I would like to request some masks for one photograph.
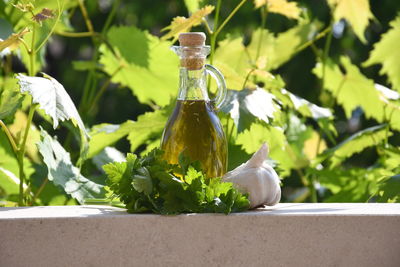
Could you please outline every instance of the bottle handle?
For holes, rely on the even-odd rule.
[[[208,74],[213,78],[216,80],[218,90],[217,93],[216,97],[212,100],[215,104],[215,109],[220,109],[226,97],[227,93],[226,83],[225,82],[224,77],[220,71],[216,68],[211,65],[207,64],[205,64],[205,69],[207,73]]]

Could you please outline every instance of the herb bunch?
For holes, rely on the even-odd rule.
[[[179,164],[168,164],[162,157],[163,151],[159,149],[154,149],[142,158],[138,158],[135,154],[127,153],[126,162],[115,162],[102,166],[108,177],[107,183],[114,196],[124,203],[129,213],[135,213],[152,212],[162,214],[174,214],[195,212],[198,213],[228,213],[242,211],[249,209],[249,201],[247,195],[242,194],[234,187],[232,183],[224,182],[219,178],[208,178],[202,171],[199,162],[192,162],[186,157],[181,154],[179,160]]]

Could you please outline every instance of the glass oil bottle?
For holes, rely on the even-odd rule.
[[[178,98],[174,109],[165,127],[161,143],[161,147],[165,152],[164,157],[169,163],[176,164],[178,163],[179,154],[182,153],[187,156],[192,160],[196,160],[200,162],[204,171],[208,177],[221,177],[227,170],[227,141],[220,121],[217,115],[217,111],[224,101],[226,94],[226,88],[224,79],[221,73],[214,67],[205,63],[206,56],[209,54],[210,47],[205,45],[205,33],[182,33],[179,37],[180,46],[175,46],[171,48],[179,55],[181,64],[180,73],[180,80]],[[218,90],[216,98],[210,100],[207,90],[207,75],[211,75],[217,82]]]

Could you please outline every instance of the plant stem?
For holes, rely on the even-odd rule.
[[[114,0],[113,3],[111,10],[107,18],[102,30],[103,37],[109,28],[113,19],[114,19],[116,12],[120,4],[121,0]]]
[[[100,35],[98,34],[100,33],[92,32],[57,32],[58,35],[68,37],[76,38],[87,37],[92,37]]]
[[[234,9],[229,15],[222,23],[218,28],[215,33],[215,35],[218,35],[219,33],[229,21],[237,12],[240,8],[247,0],[242,0]]]
[[[35,104],[31,103],[26,126],[25,127],[23,138],[20,145],[19,144],[17,160],[19,167],[19,176],[20,180],[19,191],[19,203],[20,207],[25,205],[24,200],[24,195],[23,188],[24,180],[26,180],[24,169],[24,158],[26,147],[26,143],[34,113],[36,108],[37,104]],[[27,183],[27,191],[29,191],[29,188],[30,184],[27,180],[26,185]]]
[[[216,47],[216,45],[217,35],[215,31],[211,31],[213,32],[210,35],[210,42],[211,50],[209,60],[210,58],[210,64],[213,64],[213,60]],[[222,1],[220,0],[218,0],[217,3],[214,20],[214,30],[218,27],[219,17],[220,10]]]
[[[232,123],[229,133],[228,138],[228,142],[230,142],[232,138],[235,124],[233,123]]]
[[[30,205],[33,205],[36,199],[41,193],[46,185],[47,185],[48,181],[48,177],[46,177],[46,178],[42,183],[36,193],[33,197],[31,201]]]
[[[35,62],[36,50],[34,49],[35,45],[36,33],[36,25],[37,24],[33,23],[32,38],[31,43],[31,47],[29,50],[30,67],[28,71],[29,75],[29,76],[33,76],[36,74],[35,67]]]
[[[268,12],[267,11],[266,7],[263,7],[260,9],[261,13],[261,32],[257,48],[257,51],[255,60],[257,60],[259,56],[262,45],[262,43],[263,31],[266,25],[266,20]]]
[[[92,101],[91,99],[95,97],[94,95],[94,91],[97,85],[97,81],[94,76],[95,76],[95,70],[90,70],[87,77],[85,84],[81,101],[79,107],[79,112],[85,111],[89,111],[84,107],[88,107],[88,103]],[[115,0],[113,4],[112,8],[107,18],[100,35],[101,37],[105,38],[106,32],[110,26],[113,19],[120,4],[121,0]],[[80,7],[82,14],[85,19],[88,30],[93,33],[93,27],[89,17],[86,9],[82,1],[83,0],[79,0]],[[99,54],[98,49],[100,43],[93,38],[94,49],[94,53],[92,57],[92,61],[95,62]]]
[[[204,18],[203,17],[202,21],[205,26],[207,31],[210,36],[211,34],[212,36],[213,32],[210,27],[206,19]]]
[[[301,51],[306,48],[312,44],[316,41],[322,38],[333,29],[332,28],[331,26],[326,27],[323,31],[318,34],[317,35],[314,39],[308,41],[302,45],[297,49],[295,53],[297,53]]]
[[[27,123],[25,129],[22,141],[20,145],[19,146],[19,153],[24,154],[25,152],[25,148],[27,139],[31,125],[34,113],[38,104],[35,104],[31,103],[28,115]]]
[[[324,46],[324,50],[321,58],[323,66],[322,73],[322,80],[321,89],[323,89],[325,85],[325,76],[326,62],[328,57],[329,51],[331,45],[332,37],[332,22],[326,30],[329,29],[327,33],[328,33],[328,35]],[[317,176],[314,174],[310,176],[309,187],[310,191],[311,201],[313,202],[317,202],[317,193],[314,185],[316,180],[317,180]],[[319,153],[319,151],[322,139],[321,137],[321,133],[319,131],[317,145],[315,155],[317,156]],[[316,52],[317,56],[320,56],[317,49],[313,48],[318,52]],[[315,46],[313,45],[315,44],[311,43],[311,47]]]
[[[107,80],[102,86],[99,90],[95,97],[94,98],[88,110],[89,111],[90,111],[95,107],[97,103],[104,93],[105,91],[108,87],[111,82],[112,78],[124,67],[120,66],[110,75],[110,76]]]
[[[314,177],[315,176],[311,175],[309,181],[310,198],[311,202],[313,203],[317,203],[318,201],[317,194],[314,183],[315,181],[314,182]]]
[[[11,133],[7,127],[1,119],[0,121],[0,125],[4,131],[11,146],[15,155],[17,156],[18,152],[18,148],[13,137]]]
[[[91,21],[88,15],[87,9],[86,8],[84,4],[83,5],[83,0],[78,0],[78,3],[83,17],[86,25],[87,27],[89,32],[93,33],[94,31],[94,29]]]
[[[246,76],[242,86],[242,89],[244,89],[246,85],[248,80],[249,80],[250,76],[255,70],[256,69],[251,69]]]
[[[19,42],[21,42],[25,48],[26,51],[28,55],[31,53],[30,49],[27,44],[23,38],[18,38]]]
[[[322,74],[322,89],[324,88],[325,84],[325,77],[326,63],[328,56],[331,44],[333,34],[332,29],[332,23],[329,28],[331,29],[328,34],[325,44],[324,49],[322,61],[323,65]]]

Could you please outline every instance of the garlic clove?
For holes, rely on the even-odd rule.
[[[269,149],[267,145],[264,143],[263,143],[259,150],[255,152],[251,158],[245,163],[247,168],[254,168],[262,166],[262,165],[266,159],[269,153]]]

